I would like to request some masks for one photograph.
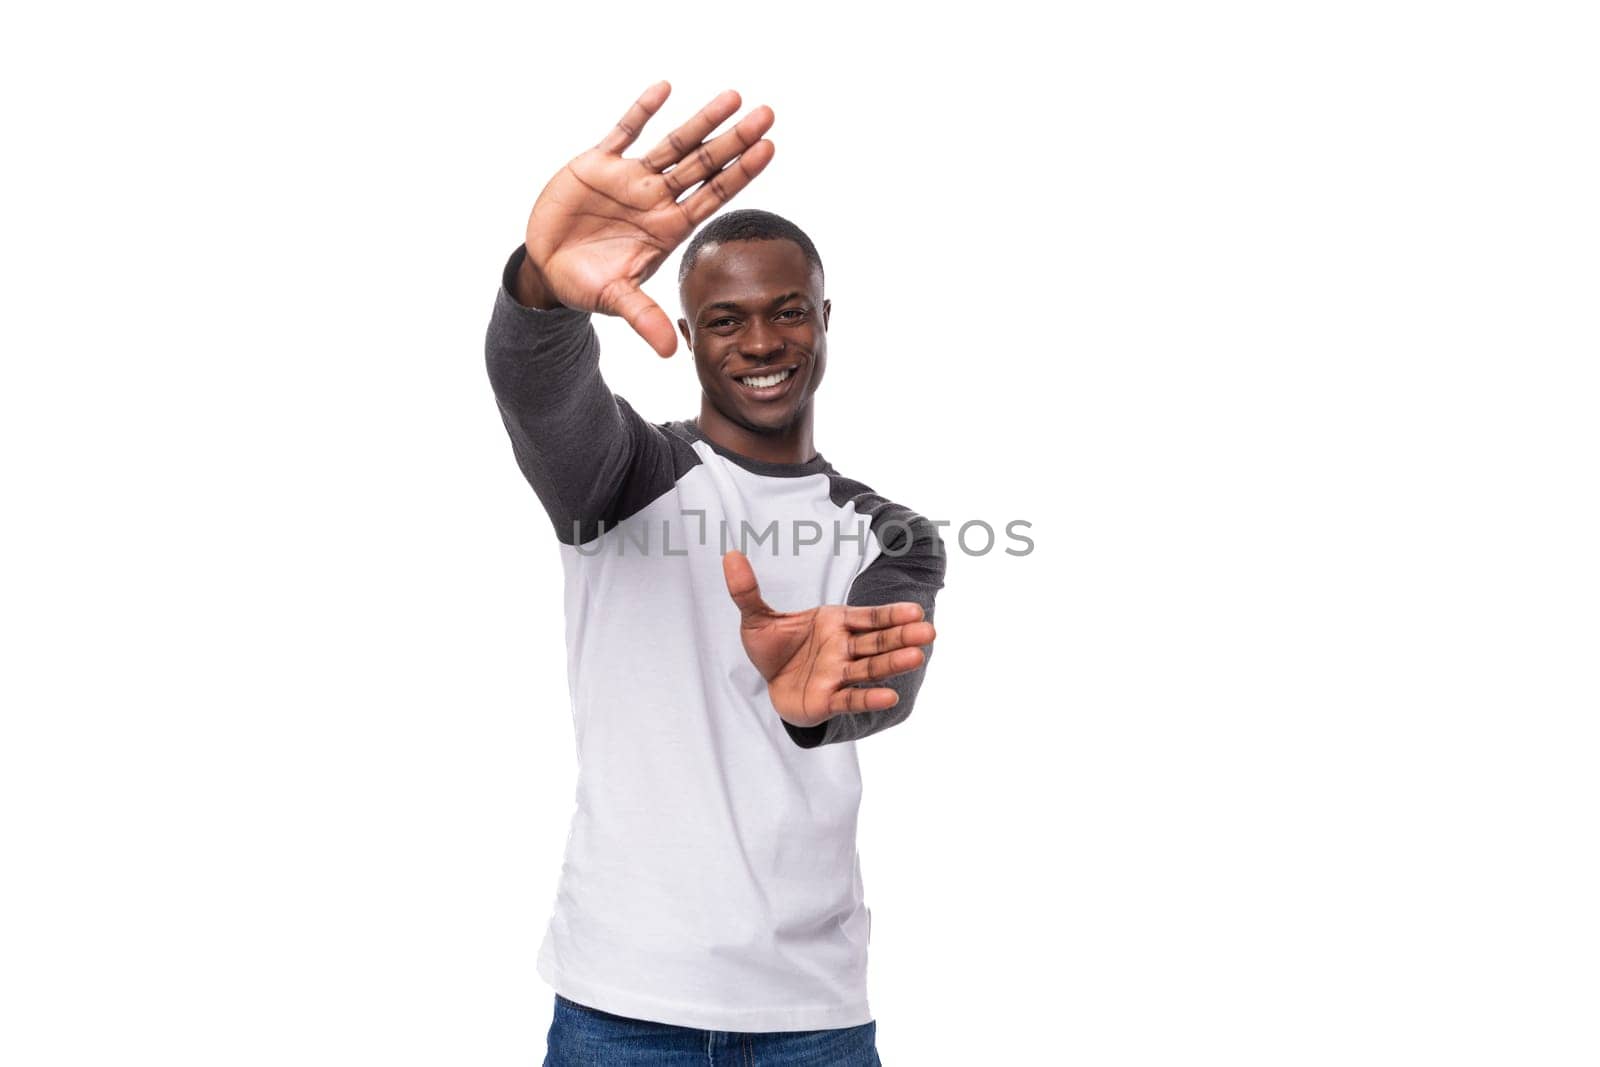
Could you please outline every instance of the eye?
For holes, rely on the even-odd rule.
[[[715,329],[727,324],[731,324],[737,321],[729,317],[723,317],[712,321],[707,324],[707,328]]]
[[[805,316],[805,310],[797,308],[790,308],[780,312],[780,318],[787,315],[794,315],[798,319],[792,319],[788,321],[794,321]]]

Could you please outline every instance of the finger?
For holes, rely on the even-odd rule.
[[[715,213],[765,168],[772,158],[775,150],[772,141],[763,139],[755,143],[732,163],[702,184],[695,193],[681,204],[692,225],[697,226]]]
[[[620,282],[607,288],[602,299],[602,306],[624,319],[663,358],[672,356],[676,348],[676,331],[666,313],[636,286],[625,282]]]
[[[835,693],[831,699],[829,710],[834,714],[853,712],[886,710],[899,702],[899,695],[895,690],[887,688],[872,688],[868,689],[850,688]]]
[[[743,619],[754,619],[773,614],[772,610],[761,597],[756,577],[748,558],[741,552],[734,550],[723,555],[724,575],[729,594],[739,608]]]
[[[916,669],[925,662],[925,654],[922,649],[913,647],[901,649],[866,658],[847,661],[842,674],[844,682],[852,685],[863,682],[883,680]]]
[[[853,635],[848,639],[847,646],[848,653],[851,658],[875,655],[909,646],[921,646],[931,643],[936,635],[932,622],[921,621]]]
[[[921,606],[914,602],[896,602],[891,604],[868,606],[856,606],[847,608],[844,617],[844,626],[856,631],[887,628],[891,626],[921,621],[925,615]]]
[[[681,161],[698,147],[710,133],[737,110],[741,102],[739,94],[733,90],[727,90],[719,94],[686,123],[670,133],[640,160],[653,171],[663,171]]]
[[[681,197],[699,183],[721,171],[728,162],[753,147],[772,126],[775,114],[765,104],[749,113],[732,129],[712,140],[694,147],[684,160],[661,177],[675,200]]]
[[[669,82],[662,80],[647,88],[617,123],[597,144],[597,148],[608,153],[619,154],[636,140],[646,123],[659,109],[672,91]]]

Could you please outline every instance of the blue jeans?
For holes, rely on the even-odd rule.
[[[543,1067],[882,1067],[875,1048],[875,1020],[856,1027],[807,1031],[756,1033],[712,1031],[622,1017],[573,1002],[557,994]]]

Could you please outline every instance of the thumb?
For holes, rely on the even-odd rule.
[[[747,621],[773,614],[772,610],[761,597],[757,580],[749,560],[741,552],[734,550],[723,555],[724,574],[729,594],[740,610],[743,620]]]
[[[616,294],[612,300],[615,313],[621,317],[663,358],[669,357],[677,350],[676,334],[670,319],[662,309],[636,286],[624,283],[617,286]]]

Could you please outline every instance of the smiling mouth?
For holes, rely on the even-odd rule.
[[[795,373],[795,369],[790,366],[786,366],[782,371],[773,371],[769,374],[748,374],[739,380],[739,384],[750,389],[769,389],[774,386],[780,386]]]
[[[748,375],[735,378],[741,385],[745,393],[759,399],[775,397],[784,391],[788,381],[794,377],[797,368],[790,367],[757,375]]]

